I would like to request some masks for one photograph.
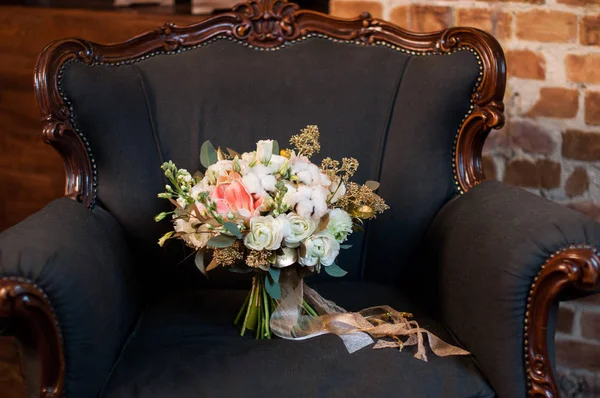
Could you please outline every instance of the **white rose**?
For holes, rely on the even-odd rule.
[[[281,215],[276,218],[269,216],[261,216],[253,217],[250,221],[250,230],[244,239],[244,244],[249,248],[255,250],[275,250],[279,249],[284,238],[288,236],[290,232],[290,224],[285,215]]]
[[[201,226],[197,230],[191,226],[200,224],[199,220],[191,217],[188,222],[182,219],[176,219],[174,223],[174,231],[184,233],[182,236],[183,240],[189,245],[197,249],[200,249],[206,246],[206,244],[212,236],[209,232],[208,228],[205,224]]]
[[[310,218],[306,218],[302,217],[297,214],[292,212],[287,214],[286,216],[290,224],[290,233],[284,240],[287,247],[294,248],[299,246],[301,242],[307,238],[313,233],[316,228],[316,223]]]
[[[348,235],[352,232],[352,220],[349,214],[345,211],[341,209],[332,209],[329,214],[329,220],[328,224],[326,228],[335,238],[338,242],[342,243],[346,240]]]
[[[233,170],[233,160],[221,160],[211,165],[207,168],[206,175],[211,184],[215,185],[219,176],[225,176],[228,172]]]
[[[326,230],[324,230],[308,238],[304,243],[306,251],[305,256],[299,258],[299,264],[306,266],[313,266],[319,263],[324,266],[329,266],[333,264],[339,253],[340,249],[340,245],[332,235]]]
[[[263,164],[266,165],[268,164],[273,154],[273,140],[261,140],[257,142],[256,159]]]

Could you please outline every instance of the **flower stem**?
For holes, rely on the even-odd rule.
[[[253,277],[252,286],[251,293],[250,291],[249,297],[249,301],[241,332],[240,335],[243,336],[245,332],[249,316],[251,311],[251,306],[252,308],[256,287],[256,281],[257,277]]]
[[[319,315],[306,301],[304,299],[302,305],[305,311],[310,315],[314,317],[318,317]]]
[[[263,281],[262,277],[258,277],[257,286],[257,291],[255,300],[257,311],[256,339],[262,338],[262,333],[264,325],[262,318],[264,315],[264,310],[261,305],[262,301],[262,294],[264,290]]]
[[[240,309],[234,321],[234,324],[238,324],[241,319],[242,315],[244,314],[244,310],[247,310],[248,306],[248,303],[250,299],[250,291],[246,296],[244,303]]]
[[[263,302],[265,310],[265,317],[264,321],[265,331],[264,336],[269,339],[271,338],[270,325],[269,323],[270,321],[271,312],[269,303],[267,295],[266,289],[263,289]]]

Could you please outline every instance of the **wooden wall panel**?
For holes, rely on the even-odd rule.
[[[0,6],[0,93],[0,231],[15,224],[56,198],[62,196],[64,187],[64,174],[62,162],[53,149],[42,141],[40,118],[33,90],[33,70],[37,56],[44,46],[54,40],[67,37],[81,37],[95,42],[106,43],[123,41],[146,30],[161,26],[167,21],[183,24],[198,22],[204,17],[194,16],[128,12]]]

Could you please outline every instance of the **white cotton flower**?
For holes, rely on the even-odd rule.
[[[272,156],[268,165],[268,166],[273,174],[274,173],[279,172],[282,167],[288,160],[287,158],[279,155],[272,155]]]
[[[340,243],[326,230],[325,230],[309,237],[304,243],[306,251],[305,255],[298,260],[301,265],[308,266],[314,266],[319,263],[324,266],[329,266],[333,264],[339,253],[340,249]]]
[[[262,186],[260,178],[254,173],[248,173],[242,177],[242,182],[244,186],[245,186],[249,193],[254,194],[264,195],[264,190]]]
[[[204,176],[198,183],[192,187],[190,191],[190,196],[191,194],[192,198],[197,199],[198,195],[203,192],[212,193],[214,189],[214,186],[210,184],[209,180],[207,176]]]
[[[261,140],[257,142],[256,159],[261,163],[267,166],[273,154],[273,140]]]
[[[349,214],[345,210],[335,208],[329,212],[329,220],[328,224],[326,228],[334,237],[339,243],[343,242],[347,239],[348,235],[352,233],[352,220]]]
[[[290,234],[290,224],[285,215],[281,215],[276,218],[269,216],[261,216],[253,217],[250,221],[250,231],[244,238],[244,244],[249,248],[255,250],[275,250],[279,249],[284,238]]]
[[[187,244],[197,249],[200,249],[206,246],[207,242],[211,238],[211,234],[206,232],[210,231],[209,230],[206,224],[203,225],[197,230],[191,226],[200,224],[199,220],[195,218],[190,218],[188,222],[182,219],[176,219],[174,223],[174,229],[176,232],[183,233],[182,238]]]
[[[316,228],[316,223],[309,217],[302,217],[296,213],[292,212],[285,215],[288,220],[290,225],[290,232],[288,236],[283,239],[287,247],[294,248],[299,246],[301,242],[307,238],[313,233]]]

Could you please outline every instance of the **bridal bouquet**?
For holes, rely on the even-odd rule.
[[[241,154],[229,148],[216,148],[207,140],[200,149],[200,162],[206,169],[204,174],[197,172],[193,175],[169,161],[161,166],[169,183],[158,197],[170,200],[174,207],[173,211],[160,213],[154,220],[171,219],[174,229],[159,239],[159,246],[174,238],[180,239],[195,251],[195,265],[204,274],[220,266],[234,272],[253,272],[252,286],[234,322],[240,325],[242,336],[249,329],[260,339],[269,339],[274,334],[282,338],[301,339],[325,333],[339,334],[351,352],[373,342],[370,337],[393,337],[392,341],[380,340],[376,348],[392,346],[401,348],[405,345],[419,344],[418,357],[425,359],[421,333],[428,333],[430,339],[437,338],[407,319],[412,315],[398,312],[386,306],[372,308],[356,313],[350,313],[322,297],[303,283],[303,278],[314,273],[325,272],[334,277],[343,277],[346,273],[337,262],[339,252],[351,246],[343,244],[354,231],[361,230],[363,223],[388,209],[383,199],[375,193],[379,183],[371,180],[362,185],[350,181],[359,165],[355,158],[344,158],[340,161],[325,157],[319,166],[311,162],[311,156],[320,151],[318,127],[309,125],[289,141],[292,148],[281,149],[275,140],[260,140],[254,151]],[[398,335],[409,336],[407,341],[401,342]]]

